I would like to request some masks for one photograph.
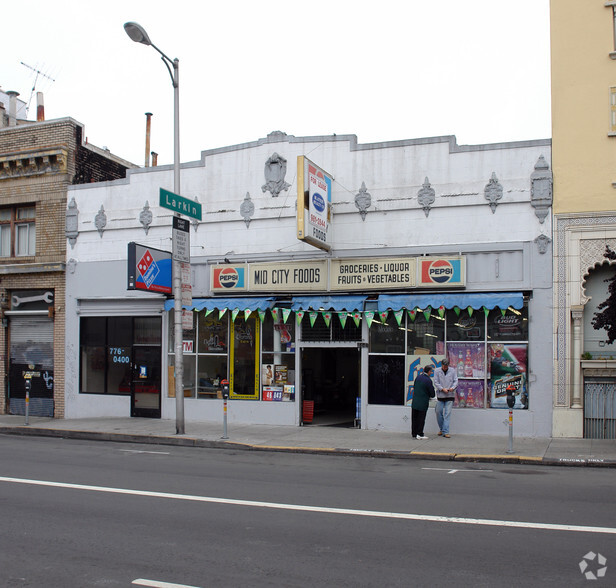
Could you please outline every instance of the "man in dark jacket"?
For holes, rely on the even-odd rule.
[[[430,376],[434,366],[428,365],[423,368],[423,371],[419,373],[414,382],[413,396],[411,405],[412,437],[421,440],[426,440],[429,438],[424,435],[424,428],[427,412],[429,405],[429,399],[435,397],[435,390]]]

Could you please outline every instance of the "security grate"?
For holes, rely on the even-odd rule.
[[[597,439],[616,439],[616,381],[585,381],[584,392],[584,438]]]

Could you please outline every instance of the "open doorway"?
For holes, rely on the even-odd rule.
[[[301,360],[303,400],[314,401],[314,412],[312,423],[305,423],[314,425],[329,426],[353,427],[355,422],[356,400],[360,395],[360,357],[358,348],[340,348],[324,347],[326,348],[303,348]]]

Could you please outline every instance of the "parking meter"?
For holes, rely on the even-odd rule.
[[[31,378],[27,376],[24,381],[25,393],[25,425],[29,425],[29,405],[31,386]]]
[[[507,404],[509,408],[509,445],[507,453],[513,453],[513,409],[515,405],[516,400],[515,396],[516,388],[514,384],[509,384],[506,389],[507,395]]]
[[[515,405],[515,401],[516,401],[514,393],[515,393],[515,387],[511,385],[507,387],[507,404],[510,409],[513,409]]]
[[[228,380],[224,379],[221,381],[222,389],[222,395],[224,400],[223,405],[223,434],[222,439],[228,439],[227,416],[227,406],[229,395],[229,384]]]

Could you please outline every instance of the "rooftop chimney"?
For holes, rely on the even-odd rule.
[[[3,128],[5,125],[5,108],[4,103],[0,102],[0,128]]]
[[[19,93],[15,91],[8,91],[6,92],[9,97],[9,127],[17,125],[17,96],[19,96]]]
[[[151,121],[152,113],[146,112],[146,131],[145,154],[145,167],[150,167],[150,143]]]
[[[151,152],[152,158],[152,166],[155,167],[157,166],[157,161],[158,153],[157,153],[153,151]]]
[[[43,93],[41,92],[37,92],[37,122],[41,122],[45,120],[44,106],[44,102]]]

